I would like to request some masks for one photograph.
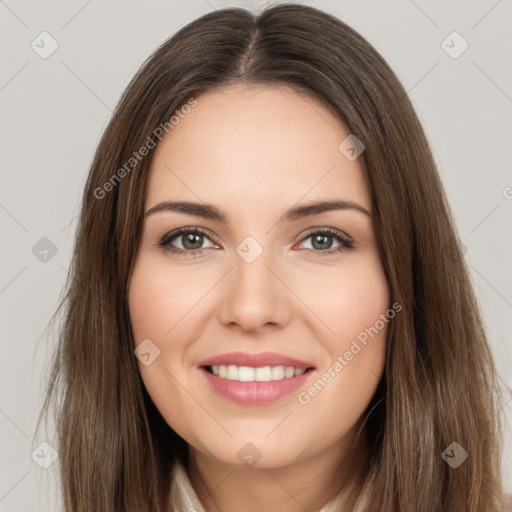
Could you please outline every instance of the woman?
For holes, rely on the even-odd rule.
[[[65,314],[44,408],[63,393],[57,413],[58,446],[65,511],[257,510],[494,512],[505,509],[499,471],[499,434],[496,374],[446,198],[424,134],[406,94],[388,65],[369,43],[337,18],[307,6],[277,5],[256,16],[242,9],[221,9],[192,22],[163,44],[146,62],[126,90],[99,145],[86,183],[67,293],[60,307]]]

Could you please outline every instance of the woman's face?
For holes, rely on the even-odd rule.
[[[145,204],[144,230],[130,282],[129,303],[135,346],[144,342],[137,352],[139,368],[148,393],[165,420],[200,456],[232,465],[283,466],[325,453],[341,454],[350,443],[357,423],[374,393],[384,368],[389,290],[378,252],[371,216],[372,204],[368,185],[357,152],[350,149],[349,133],[328,108],[285,87],[243,87],[238,85],[196,96],[197,103],[154,149]],[[357,206],[344,208],[305,208],[316,203],[345,201]],[[180,210],[169,205],[177,201],[195,204]]]

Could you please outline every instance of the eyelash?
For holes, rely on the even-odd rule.
[[[193,227],[195,228],[183,228],[166,234],[157,244],[162,249],[177,255],[184,255],[187,257],[199,257],[206,248],[200,249],[186,250],[170,246],[170,242],[177,238],[184,235],[193,233],[194,234],[200,233],[208,238],[212,238],[203,229]],[[301,241],[301,243],[311,236],[316,234],[329,235],[333,236],[336,240],[340,242],[340,246],[332,249],[321,251],[322,250],[305,249],[307,252],[325,255],[329,255],[340,252],[341,252],[355,248],[355,243],[351,240],[342,236],[339,231],[329,228],[325,228],[321,229],[316,229],[309,232],[306,235]]]

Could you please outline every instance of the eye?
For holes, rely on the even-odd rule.
[[[169,252],[181,255],[192,256],[201,255],[203,248],[204,239],[209,239],[207,233],[200,229],[195,227],[185,228],[166,234],[160,241],[158,245]],[[181,242],[182,247],[176,247],[172,245],[174,240]]]
[[[304,240],[311,239],[312,249],[306,248],[307,252],[324,253],[321,255],[327,255],[348,250],[353,249],[355,245],[353,241],[338,231],[330,228],[325,228],[321,229],[317,229],[314,231],[310,231],[307,237],[303,239],[302,244]],[[332,241],[334,239],[340,244],[336,247],[332,248]]]

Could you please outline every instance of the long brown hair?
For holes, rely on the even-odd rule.
[[[151,155],[131,161],[139,147],[158,142],[155,129],[169,121],[174,112],[201,93],[235,83],[287,85],[326,104],[365,146],[361,159],[371,187],[376,237],[393,302],[400,302],[404,311],[390,323],[386,369],[374,397],[365,414],[365,436],[368,441],[366,475],[354,495],[353,508],[361,511],[406,512],[497,512],[502,499],[499,450],[500,438],[497,377],[449,207],[426,137],[403,87],[381,56],[362,36],[335,17],[309,6],[282,4],[268,8],[257,15],[240,8],[219,9],[188,24],[156,50],[128,85],[98,146],[85,187],[68,281],[56,315],[63,313],[42,415],[54,404],[63,499],[66,511],[169,511],[171,470],[176,459],[185,460],[187,445],[163,420],[144,388],[136,363],[127,298],[128,282],[141,235],[145,191]],[[443,460],[442,452],[455,441],[468,453],[468,458],[456,469]]]

